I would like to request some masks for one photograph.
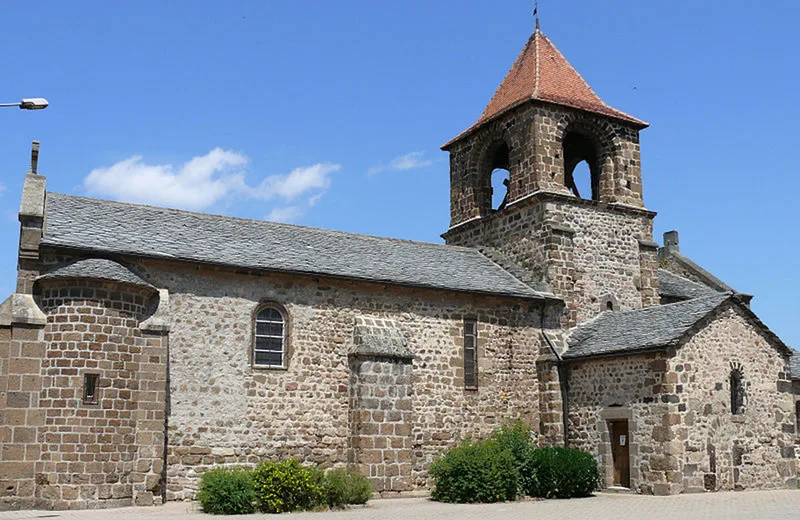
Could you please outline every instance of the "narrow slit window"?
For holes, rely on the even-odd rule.
[[[265,367],[284,367],[285,345],[285,322],[283,316],[279,310],[273,307],[267,307],[260,310],[256,316],[255,327],[255,333],[254,356],[253,362],[254,366]]]
[[[731,413],[734,415],[739,415],[744,413],[745,403],[745,390],[743,373],[738,366],[731,371],[730,378],[731,404]]]
[[[476,388],[478,380],[477,377],[477,328],[476,321],[472,320],[465,320],[464,325],[464,384],[466,388]]]
[[[99,374],[84,374],[83,399],[83,404],[98,404],[98,390]]]

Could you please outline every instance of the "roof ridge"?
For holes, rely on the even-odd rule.
[[[303,229],[339,235],[384,241],[407,243],[423,246],[429,246],[456,251],[480,253],[476,248],[412,240],[394,237],[387,237],[349,232],[325,228],[307,226],[264,220],[193,211],[146,204],[125,202],[52,192],[47,192],[48,196],[55,196],[121,206],[146,208],[166,212],[189,215],[195,215],[199,217],[212,218],[272,225],[292,229]]]
[[[526,43],[499,85],[503,85],[512,75],[512,73],[519,76],[520,70],[517,65],[525,61],[525,55],[527,50],[531,44],[536,45],[536,33],[535,33],[529,37]],[[474,126],[481,122],[485,122],[484,120],[485,116],[487,120],[493,118],[496,114],[486,117],[488,111],[496,97],[498,97],[501,89],[498,87],[494,92],[486,106],[477,121],[472,125]],[[538,68],[538,58],[536,65]],[[534,53],[536,54],[536,49],[534,49]]]
[[[542,33],[542,37],[552,46],[555,51],[559,53],[569,67],[577,76],[583,83],[592,94],[599,100],[601,104],[613,109],[613,107],[609,106],[594,90],[591,86],[583,77],[580,73],[571,63],[555,44],[546,35]]]
[[[534,88],[530,99],[536,98],[538,95],[540,83],[540,59],[539,52],[538,37],[542,34],[538,27],[537,28],[534,34],[535,39],[534,43],[535,47],[534,51],[535,57]]]
[[[550,39],[538,27],[532,34],[493,94],[476,122],[441,147],[445,149],[496,118],[527,102],[535,101],[563,106],[615,119],[640,128],[649,126],[646,122],[611,106],[601,98]],[[540,55],[547,49],[554,64],[552,64]]]
[[[594,90],[589,83],[575,67],[570,62],[566,57],[550,39],[542,32],[542,37],[558,52],[570,68],[577,76],[600,103],[603,106],[612,111],[620,114],[638,122],[646,124],[645,122],[629,114],[610,105],[598,94]],[[578,109],[582,107],[574,107]]]

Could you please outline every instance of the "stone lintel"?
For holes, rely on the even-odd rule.
[[[169,332],[171,327],[171,317],[169,311],[169,293],[168,289],[158,289],[159,297],[158,307],[152,316],[140,323],[139,328],[143,331],[164,334]]]

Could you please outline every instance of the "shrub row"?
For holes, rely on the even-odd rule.
[[[326,508],[340,508],[350,504],[364,504],[371,496],[371,487],[366,478],[358,473],[343,469],[324,472],[320,468],[303,466],[295,459],[287,459],[277,462],[262,462],[251,470],[239,468],[217,468],[203,474],[197,497],[205,513],[214,514],[247,514],[257,512],[278,513],[302,510],[320,510]]]
[[[590,454],[577,450],[557,447],[537,448],[532,440],[530,429],[521,422],[503,427],[488,439],[480,441],[465,440],[462,444],[447,451],[431,466],[430,472],[434,486],[431,496],[436,501],[462,503],[511,501],[526,495],[545,498],[566,498],[587,496],[597,489],[600,480],[596,461]]]

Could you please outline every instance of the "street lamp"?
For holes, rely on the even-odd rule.
[[[0,107],[10,107],[17,106],[21,109],[26,110],[38,110],[45,109],[48,105],[48,101],[44,98],[26,98],[17,103],[0,103]]]

